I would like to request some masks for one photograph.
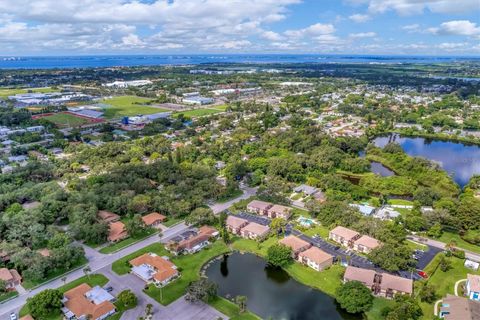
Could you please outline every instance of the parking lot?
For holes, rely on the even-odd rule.
[[[229,214],[234,215],[240,218],[242,218],[249,221],[249,222],[253,222],[257,223],[261,225],[268,226],[270,223],[270,219],[266,217],[256,215],[247,213],[245,212],[236,213],[234,214],[230,212],[228,212]]]

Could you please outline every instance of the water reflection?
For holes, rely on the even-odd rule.
[[[440,165],[446,171],[453,176],[454,181],[462,187],[466,185],[470,179],[475,174],[480,174],[480,147],[475,145],[467,145],[462,143],[429,139],[418,137],[402,137],[395,134],[384,137],[379,137],[374,140],[375,145],[381,147],[385,146],[389,142],[395,142],[401,145],[404,151],[411,156],[420,156],[432,160]]]

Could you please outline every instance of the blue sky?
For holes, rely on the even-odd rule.
[[[480,0],[264,0],[152,0],[146,1],[114,0],[0,0],[0,55],[120,54],[139,53],[145,54],[180,53],[282,53],[379,54],[462,55],[480,55]]]

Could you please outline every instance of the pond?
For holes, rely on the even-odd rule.
[[[470,179],[475,174],[480,174],[480,147],[475,145],[468,145],[461,143],[449,141],[435,140],[418,137],[403,137],[396,134],[383,137],[378,137],[374,140],[374,144],[379,147],[383,147],[390,142],[395,142],[401,145],[404,151],[411,156],[420,156],[433,161],[437,163],[452,176],[455,182],[462,187],[466,185]]]
[[[264,260],[252,254],[233,253],[211,263],[207,268],[205,272],[208,278],[218,284],[218,294],[229,299],[239,295],[247,296],[247,308],[258,315],[263,319],[269,318],[291,320],[310,320],[327,319],[331,320],[352,319],[363,319],[360,315],[356,316],[345,313],[338,306],[333,298],[323,292],[313,289],[298,282],[291,278],[284,270],[268,266]]]
[[[383,177],[387,177],[395,175],[395,173],[391,170],[386,167],[380,163],[378,162],[372,161],[370,162],[371,168],[371,172],[372,172],[379,175]]]

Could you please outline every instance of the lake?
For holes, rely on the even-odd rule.
[[[284,270],[268,266],[265,260],[252,254],[246,254],[234,253],[213,262],[207,268],[205,272],[208,278],[218,284],[218,294],[227,298],[232,298],[238,295],[248,296],[247,308],[258,315],[263,319],[269,318],[291,320],[316,320],[320,319],[339,320],[344,319],[353,320],[363,319],[360,315],[356,316],[345,313],[338,306],[333,298],[322,292],[304,285],[291,278]],[[322,273],[318,273],[319,278]]]
[[[467,145],[462,143],[449,141],[435,140],[419,137],[403,137],[397,134],[374,138],[374,144],[379,147],[383,147],[389,142],[397,142],[409,156],[420,156],[436,162],[453,177],[454,181],[463,188],[474,174],[480,174],[480,147],[475,145]]]

